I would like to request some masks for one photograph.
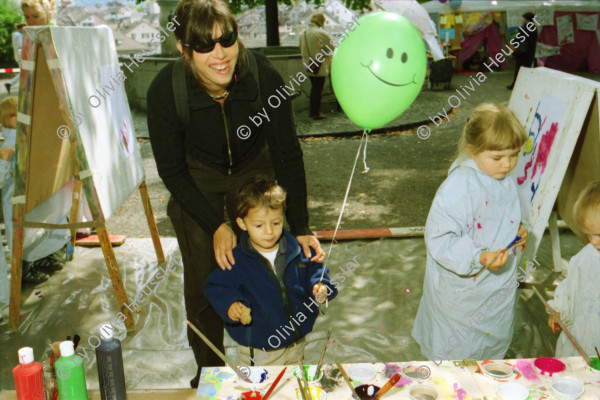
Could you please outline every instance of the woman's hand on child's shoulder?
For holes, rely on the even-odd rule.
[[[14,148],[15,146],[14,145],[9,147],[4,147],[0,149],[0,159],[7,161],[9,161],[9,158],[15,154],[14,152]]]
[[[509,251],[507,250],[499,250],[495,252],[486,251],[481,253],[480,258],[480,263],[485,266],[490,270],[495,271],[500,269],[505,266],[508,259]]]

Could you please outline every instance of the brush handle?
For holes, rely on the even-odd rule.
[[[326,350],[328,346],[332,331],[332,328],[329,328],[329,329],[326,341],[321,354],[316,370],[314,379],[318,379],[326,351]]]
[[[205,335],[194,326],[191,322],[186,320],[187,325],[204,341],[207,346],[217,354],[224,362],[227,365],[234,370],[237,375],[238,371],[237,366],[229,360],[229,358],[218,349]]]
[[[287,367],[285,367],[279,374],[276,379],[270,387],[264,397],[263,395],[263,400],[267,400],[272,393],[284,374],[287,369]]]
[[[563,331],[579,353],[589,366],[593,366],[591,360],[584,350],[577,341],[572,335],[565,325],[564,325],[559,316],[556,312],[545,300],[536,288],[532,287],[533,291],[539,298],[542,302],[546,308],[554,317]]]
[[[395,375],[391,377],[385,385],[374,395],[373,400],[377,400],[384,396],[401,378],[400,374],[395,374]]]
[[[336,364],[344,379],[348,385],[350,389],[356,400],[360,400],[360,398],[356,392],[350,380],[350,379],[342,365],[341,365],[337,359],[335,359]]]

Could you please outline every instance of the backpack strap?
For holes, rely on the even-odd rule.
[[[189,119],[189,109],[187,101],[187,90],[185,72],[185,67],[183,59],[179,59],[174,63],[172,74],[172,83],[177,117],[186,129]]]
[[[256,98],[252,103],[252,107],[254,110],[258,110],[262,108],[263,104],[261,98],[261,90],[260,79],[256,59],[251,51],[247,50],[246,52],[249,63],[250,72],[252,73],[257,84],[258,94]]]

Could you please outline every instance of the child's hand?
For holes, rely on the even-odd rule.
[[[238,321],[245,325],[249,325],[251,322],[251,316],[250,314],[251,310],[242,304],[242,303],[238,301],[233,303],[229,308],[227,314],[230,319],[234,321]]]
[[[495,252],[482,252],[480,256],[480,263],[485,266],[487,266],[489,270],[495,271],[500,269],[505,266],[509,255],[509,251],[505,250],[499,250]]]
[[[9,147],[4,147],[0,149],[0,159],[7,161],[9,161],[9,158],[15,154],[14,152],[14,148],[15,146],[14,145]]]
[[[515,247],[518,247],[523,246],[522,251],[523,253],[526,249],[527,245],[528,233],[526,228],[521,222],[517,235],[522,237],[521,238],[515,245]]]
[[[325,302],[327,299],[327,293],[326,286],[322,284],[318,283],[320,284],[315,284],[313,287],[313,295],[317,301],[317,302],[321,304]]]
[[[552,329],[553,333],[556,333],[556,331],[561,329],[557,319],[551,314],[548,320],[548,326]],[[557,313],[559,318],[560,318],[560,313]]]

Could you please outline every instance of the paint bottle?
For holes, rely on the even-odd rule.
[[[55,363],[58,391],[60,400],[88,400],[83,361],[79,355],[74,355],[74,345],[72,341],[63,341],[60,345],[60,349],[61,357]]]
[[[46,394],[43,376],[43,367],[41,363],[34,361],[34,355],[32,347],[25,347],[18,350],[19,364],[13,370],[13,376],[15,385],[17,400],[46,400]]]
[[[126,400],[126,391],[121,342],[113,336],[113,327],[109,324],[105,324],[100,326],[101,344],[94,350],[96,351],[100,390],[100,398],[103,400]]]

